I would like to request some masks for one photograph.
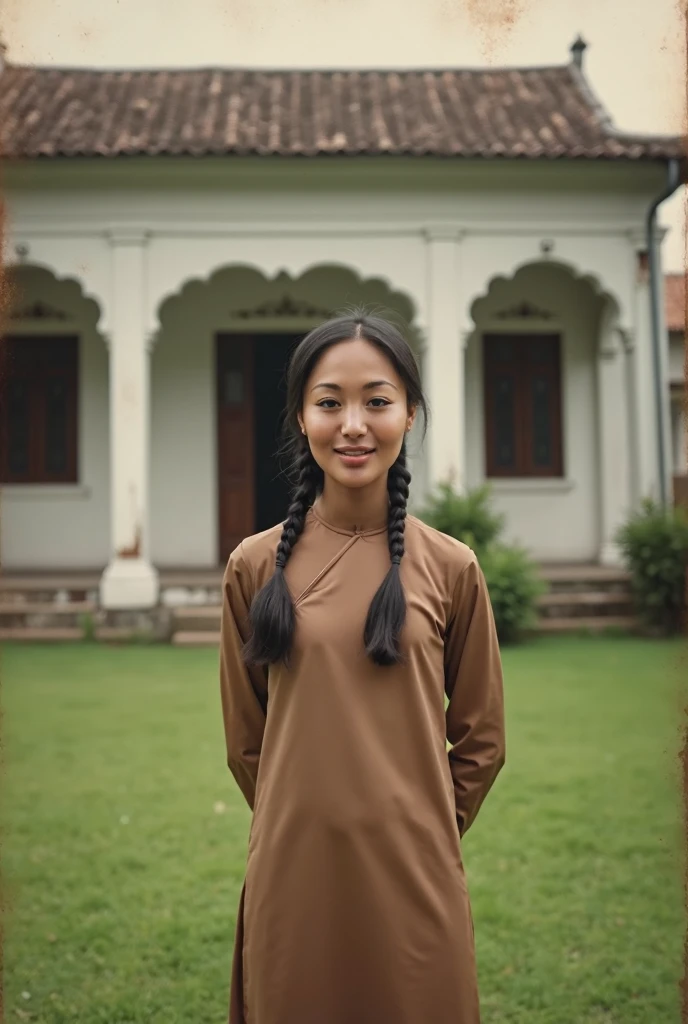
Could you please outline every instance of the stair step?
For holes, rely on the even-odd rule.
[[[608,591],[589,591],[573,592],[557,591],[544,594],[539,600],[540,607],[555,605],[578,605],[586,607],[600,605],[632,604],[633,598],[630,592],[617,593]]]
[[[0,640],[6,641],[47,642],[79,641],[83,640],[83,630],[79,628],[67,627],[48,627],[42,628],[20,627],[0,627]]]
[[[571,632],[583,631],[598,632],[610,629],[636,631],[639,627],[639,620],[633,616],[614,616],[582,617],[572,616],[574,617],[544,618],[540,619],[534,631],[542,633]]]
[[[178,631],[172,635],[172,644],[176,646],[211,646],[215,647],[219,646],[220,638],[220,633],[216,631]]]
[[[622,568],[617,567],[593,565],[553,565],[541,564],[538,568],[539,575],[543,579],[550,582],[575,583],[586,582],[597,584],[605,582],[627,583],[631,580],[628,572]]]
[[[89,601],[54,602],[28,601],[23,599],[16,601],[0,601],[0,615],[39,614],[61,615],[94,613],[98,610],[95,602]]]
[[[208,618],[219,619],[221,615],[221,605],[198,605],[196,606],[182,606],[174,608],[173,613],[173,619],[201,619]]]
[[[114,641],[125,642],[130,640],[137,639],[139,635],[135,631],[128,627],[106,626],[99,626],[94,629],[94,638],[99,641]]]

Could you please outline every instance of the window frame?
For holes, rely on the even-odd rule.
[[[482,335],[484,440],[485,448],[485,474],[487,479],[500,480],[558,480],[564,478],[562,380],[562,336],[560,332],[512,332],[489,331]],[[533,356],[534,346],[545,342],[554,346],[554,359],[548,367],[538,368],[550,379],[550,393],[553,397],[549,414],[551,458],[547,466],[536,466],[533,456],[533,428],[532,401],[527,400],[532,393],[532,386],[538,369]],[[496,426],[494,382],[497,375],[510,371],[514,382],[515,466],[506,468],[496,465],[494,447]],[[494,353],[495,343],[507,341],[517,344],[517,352],[514,364],[507,370],[497,362]]]
[[[5,485],[52,485],[76,484],[80,481],[78,464],[80,339],[75,333],[45,334],[6,334],[0,342],[2,356],[0,362],[0,484]],[[67,381],[66,438],[66,469],[62,472],[47,472],[46,467],[45,425],[48,408],[46,382],[55,375]],[[28,432],[28,472],[11,474],[9,464],[10,449],[9,442],[10,423],[6,389],[12,377],[25,379],[28,384],[29,425]],[[48,345],[62,345],[64,352],[64,366],[50,366],[44,355]],[[24,351],[16,362],[11,349],[24,347]]]

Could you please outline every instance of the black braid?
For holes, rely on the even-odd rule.
[[[296,467],[297,473],[297,481],[279,543],[276,552],[276,568],[281,571],[285,566],[291,554],[294,545],[303,531],[307,512],[315,499],[318,467],[307,444],[306,443],[298,456]]]
[[[388,540],[391,559],[393,564],[399,565],[404,553],[404,533],[406,513],[411,475],[406,466],[405,454],[404,449],[390,469],[388,475],[389,512],[388,527]]]
[[[312,455],[308,443],[304,442],[296,461],[297,478],[293,494],[276,552],[276,571],[264,586],[255,596],[250,609],[251,636],[243,651],[245,662],[255,664],[264,665],[283,660],[287,665],[295,629],[295,614],[292,600],[284,578],[283,571],[296,543],[303,531],[308,510],[315,499],[319,477],[319,468]]]
[[[399,455],[388,473],[389,515],[388,522],[388,541],[392,565],[370,604],[364,631],[364,642],[367,653],[375,663],[382,666],[395,664],[404,660],[400,645],[400,637],[406,617],[406,601],[400,577],[400,563],[404,553],[404,529],[411,476],[406,466],[406,452],[404,444]]]

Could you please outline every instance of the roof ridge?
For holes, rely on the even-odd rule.
[[[9,70],[25,70],[48,73],[55,72],[100,74],[149,74],[162,73],[166,74],[202,72],[215,73],[292,74],[359,74],[398,75],[459,73],[476,74],[502,74],[508,72],[565,72],[571,65],[567,63],[527,65],[455,65],[387,67],[364,66],[360,67],[284,67],[245,65],[218,65],[214,64],[142,66],[106,66],[17,63],[5,60],[4,69]]]

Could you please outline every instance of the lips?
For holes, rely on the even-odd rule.
[[[372,448],[343,448],[334,450],[339,454],[346,456],[358,456],[371,453],[375,450]]]

